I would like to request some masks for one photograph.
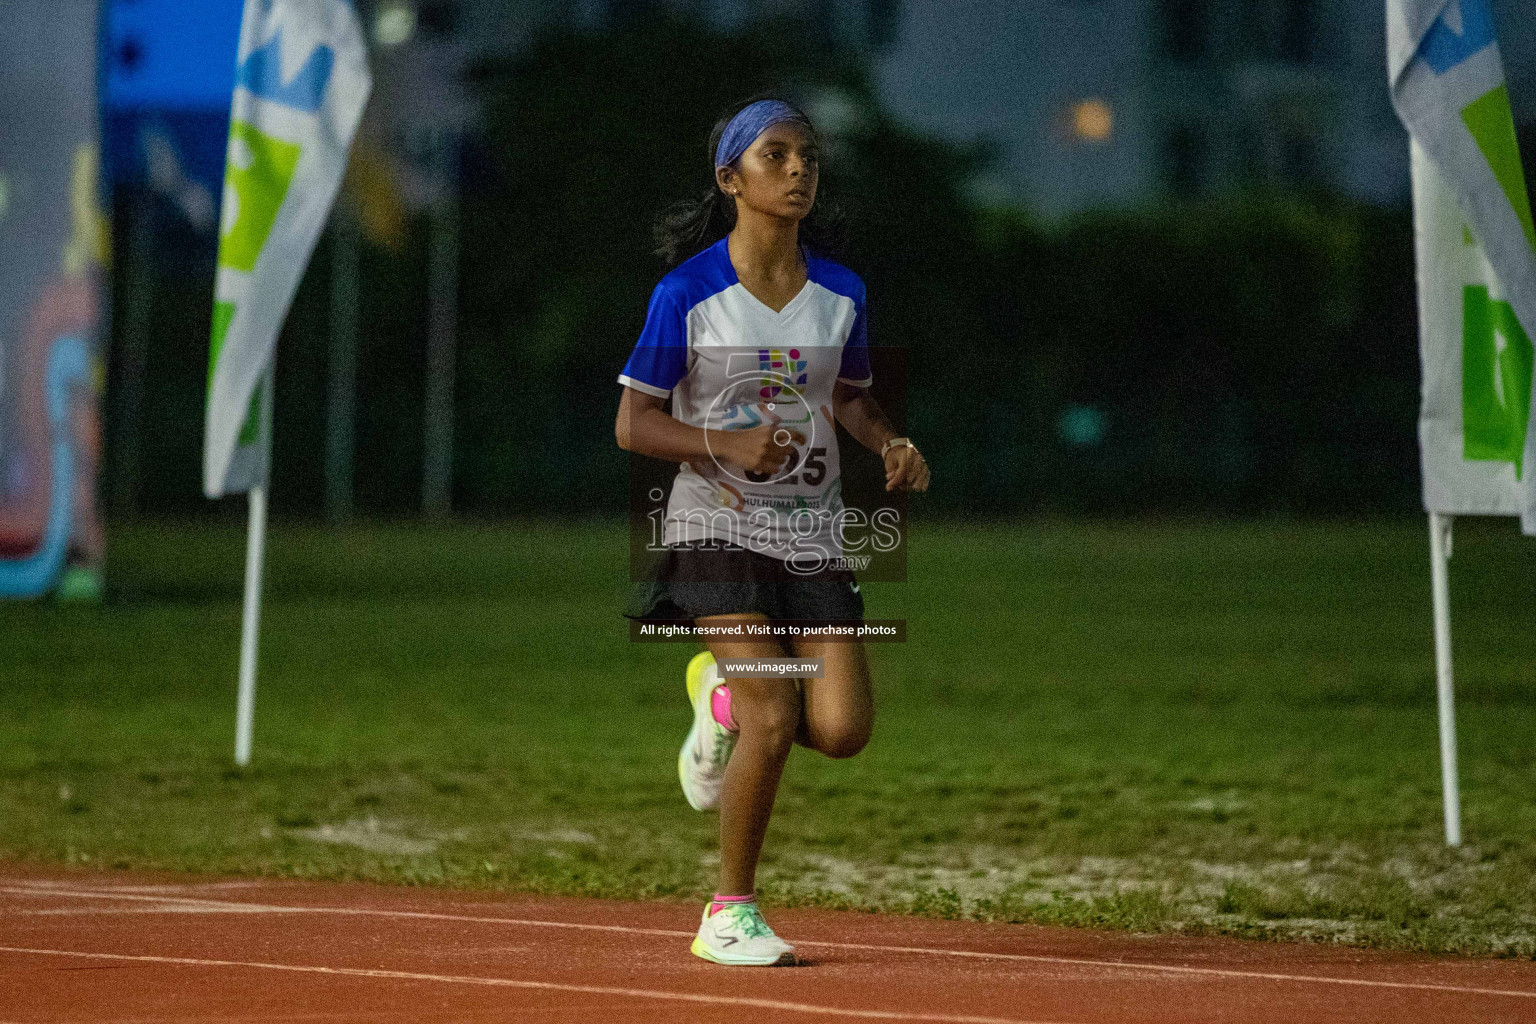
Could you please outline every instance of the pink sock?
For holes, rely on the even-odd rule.
[[[728,905],[750,903],[755,902],[755,893],[746,895],[728,895],[717,893],[713,896],[708,912],[711,916]]]
[[[727,685],[719,685],[711,692],[711,709],[715,721],[729,731],[736,732],[738,728],[731,713],[731,694]]]

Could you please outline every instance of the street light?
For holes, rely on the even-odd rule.
[[[376,43],[381,47],[392,48],[408,42],[415,33],[417,22],[416,12],[413,6],[404,2],[391,2],[381,6],[374,19],[373,33]]]

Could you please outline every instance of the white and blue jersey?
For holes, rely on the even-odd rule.
[[[672,415],[681,422],[712,431],[746,429],[772,422],[795,429],[806,438],[774,476],[752,474],[720,458],[682,463],[669,495],[663,540],[668,545],[719,539],[800,565],[799,553],[833,559],[842,553],[836,519],[842,511],[840,469],[832,397],[836,381],[864,388],[872,382],[867,344],[864,283],[857,275],[837,263],[806,253],[808,282],[782,310],[775,312],[740,284],[723,239],[670,272],[654,289],[641,337],[618,379],[621,384],[651,395],[672,398]]]

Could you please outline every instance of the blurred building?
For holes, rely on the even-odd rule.
[[[962,5],[914,2],[905,5],[894,44],[880,60],[881,89],[897,111],[926,129],[954,138],[994,140],[1003,155],[994,175],[976,183],[979,199],[1000,203],[1025,202],[1048,218],[1098,206],[1128,206],[1171,195],[1201,196],[1245,186],[1272,184],[1326,189],[1369,202],[1404,202],[1408,188],[1407,141],[1392,109],[1386,83],[1383,0],[1273,0],[1243,4],[1214,0],[1040,0],[1029,4],[984,0]],[[1494,0],[1518,118],[1536,59],[1536,25],[1514,0]]]
[[[1136,98],[1144,125],[1142,160],[1152,184],[1177,194],[1198,194],[1246,183],[1329,189],[1366,200],[1391,201],[1406,193],[1406,144],[1391,104],[1386,82],[1383,4],[1375,0],[1275,0],[1269,3],[1237,5],[1201,0],[1158,0],[1147,6],[1150,23],[1144,37],[1143,70]]]

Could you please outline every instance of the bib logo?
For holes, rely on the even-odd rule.
[[[764,375],[761,381],[760,397],[770,401],[780,394],[785,386],[803,387],[807,382],[806,366],[808,360],[801,359],[799,349],[790,349],[787,358],[779,349],[758,350],[759,368]]]

